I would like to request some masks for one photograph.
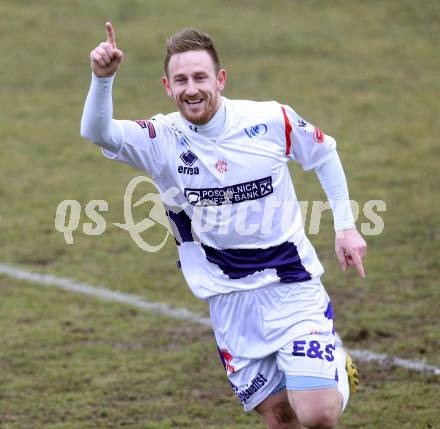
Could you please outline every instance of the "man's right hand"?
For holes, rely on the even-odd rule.
[[[90,53],[91,67],[94,74],[98,77],[109,77],[114,75],[118,69],[123,58],[123,52],[116,47],[115,33],[111,22],[106,23],[107,38],[106,42],[101,43]]]

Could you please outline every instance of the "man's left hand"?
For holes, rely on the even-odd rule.
[[[358,273],[361,278],[365,278],[365,272],[362,261],[365,257],[367,253],[367,244],[358,231],[354,228],[338,231],[337,230],[335,242],[335,250],[342,270],[345,271],[348,266],[355,266]]]

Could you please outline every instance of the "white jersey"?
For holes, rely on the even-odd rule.
[[[156,116],[146,121],[118,121],[122,128],[123,143],[118,153],[103,151],[107,157],[129,164],[149,173],[159,188],[175,235],[183,274],[194,294],[201,299],[233,291],[254,289],[276,282],[290,283],[310,280],[321,275],[323,269],[310,242],[305,235],[300,209],[287,165],[289,158],[299,162],[305,170],[319,167],[336,147],[335,140],[299,117],[290,107],[273,102],[240,101],[223,98],[226,111],[226,121],[223,132],[214,143],[198,133],[196,127],[189,127],[178,112]]]

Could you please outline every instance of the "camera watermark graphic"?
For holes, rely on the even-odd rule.
[[[383,218],[378,214],[387,211],[386,203],[382,200],[368,200],[361,206],[357,201],[280,201],[272,194],[260,199],[244,201],[237,205],[233,203],[233,190],[225,191],[221,199],[204,199],[201,204],[193,192],[183,193],[175,186],[161,192],[153,180],[145,176],[135,176],[128,184],[123,195],[123,204],[124,222],[111,224],[127,232],[139,248],[150,253],[157,252],[163,248],[171,236],[180,241],[179,227],[173,221],[174,216],[168,217],[167,211],[176,215],[183,214],[191,219],[191,233],[196,241],[200,241],[204,234],[214,234],[221,237],[238,236],[245,238],[254,236],[265,237],[289,230],[292,226],[292,222],[300,222],[308,235],[319,234],[322,217],[326,211],[338,212],[344,218],[344,212],[351,208],[355,222],[358,221],[361,211],[366,220],[359,225],[361,233],[366,236],[382,234],[385,226]],[[74,245],[74,233],[79,229],[83,208],[78,200],[63,200],[57,205],[54,222],[56,230],[63,234],[66,244]],[[101,199],[88,201],[84,208],[84,213],[88,220],[81,225],[82,234],[90,236],[100,236],[107,230],[107,222],[104,214],[109,211],[109,203]],[[138,222],[134,220],[133,209],[146,203],[151,206],[148,215]],[[157,225],[161,226],[161,240],[154,244],[145,239],[149,229]],[[156,191],[147,193],[133,203],[134,194],[138,186],[152,185]]]

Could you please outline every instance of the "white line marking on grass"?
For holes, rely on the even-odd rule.
[[[105,288],[92,286],[85,283],[80,283],[68,278],[60,277],[32,272],[28,271],[8,265],[0,263],[0,273],[5,274],[16,279],[57,287],[66,291],[73,292],[95,297],[103,300],[116,302],[130,305],[141,309],[158,313],[165,316],[177,319],[191,321],[206,326],[211,326],[210,320],[183,308],[179,309],[172,308],[169,304],[148,301],[138,296],[110,290]],[[432,373],[436,375],[440,375],[440,367],[428,364],[422,361],[409,360],[377,353],[366,350],[350,349],[349,351],[355,358],[363,361],[376,362],[382,365],[388,364],[420,372]]]
[[[359,360],[370,362],[374,362],[378,363],[382,365],[389,364],[400,367],[420,372],[428,372],[432,373],[436,375],[440,375],[440,368],[433,365],[429,365],[422,361],[411,360],[394,357],[365,350],[347,349],[353,357]]]
[[[0,263],[0,272],[16,279],[57,287],[67,291],[78,293],[95,297],[104,300],[127,304],[141,309],[158,313],[169,317],[191,321],[202,325],[211,326],[210,319],[202,317],[185,309],[176,309],[164,303],[152,302],[146,300],[138,296],[110,290],[105,288],[92,286],[85,283],[78,283],[71,279],[62,277],[31,272]]]

